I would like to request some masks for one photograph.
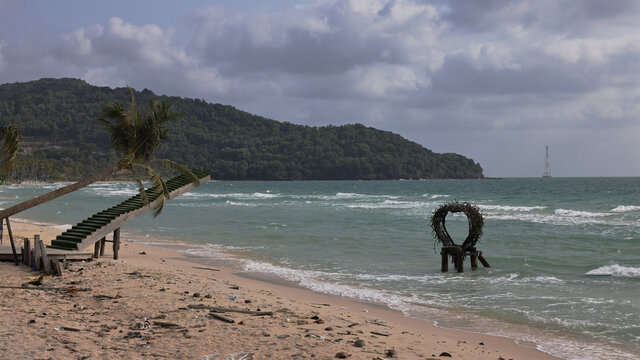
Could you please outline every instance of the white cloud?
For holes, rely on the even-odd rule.
[[[217,5],[177,15],[185,21],[170,25],[157,22],[152,15],[133,17],[126,14],[96,23],[42,36],[25,37],[21,34],[0,34],[0,81],[30,80],[35,77],[78,76],[94,84],[116,86],[129,85],[171,95],[189,96],[233,105],[246,110],[287,121],[315,124],[358,122],[400,132],[437,151],[454,151],[458,136],[470,141],[459,151],[472,156],[476,146],[481,163],[495,172],[490,175],[519,175],[507,157],[492,160],[490,142],[518,143],[514,139],[530,141],[532,150],[549,133],[578,148],[585,146],[571,131],[596,139],[599,131],[607,130],[609,138],[627,136],[640,116],[636,99],[640,96],[640,8],[636,1],[605,2],[576,0],[509,1],[405,0],[319,0],[273,11],[267,4],[247,12]]]

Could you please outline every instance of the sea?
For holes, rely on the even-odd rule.
[[[476,180],[236,182],[209,182],[167,203],[160,217],[145,215],[122,227],[132,241],[176,249],[200,262],[236,267],[241,273],[265,276],[319,292],[380,304],[443,327],[507,337],[563,359],[640,359],[640,178],[517,178]],[[471,270],[468,258],[463,273],[440,271],[440,245],[436,242],[430,226],[431,215],[440,206],[452,201],[469,202],[478,206],[484,218],[483,234],[477,246],[492,267]],[[17,215],[28,221],[55,224],[62,230],[137,193],[136,185],[125,183],[98,183]],[[0,207],[4,208],[60,186],[56,185],[1,186]],[[446,223],[450,234],[459,245],[467,235],[468,223],[465,214],[449,214]]]

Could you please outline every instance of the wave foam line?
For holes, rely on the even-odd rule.
[[[640,206],[626,205],[621,205],[611,210],[611,212],[620,213],[625,212],[629,212],[640,211]]]
[[[640,267],[631,267],[623,266],[616,264],[608,265],[589,271],[585,275],[607,276],[627,278],[640,278]]]

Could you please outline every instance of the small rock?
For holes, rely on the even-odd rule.
[[[32,324],[36,323],[35,319],[30,319],[32,320],[28,320],[30,321],[27,323]]]
[[[348,353],[344,352],[340,352],[336,353],[334,357],[337,358],[341,359],[345,359],[349,357],[350,355]]]
[[[296,323],[298,324],[296,325],[304,325],[309,323],[307,321],[302,319],[298,319]]]
[[[201,295],[199,292],[197,292],[192,295],[194,298],[198,298],[202,296]]]
[[[358,339],[354,342],[354,346],[357,347],[359,347],[360,348],[365,346],[365,344],[364,340],[360,339]]]
[[[313,320],[319,320],[320,319],[319,316],[315,315],[310,318]]]
[[[317,324],[323,324],[324,322],[324,320],[320,319],[313,321]]]
[[[328,331],[332,331],[335,329],[332,327],[327,327],[323,330]]]
[[[398,354],[396,350],[394,349],[389,349],[385,351],[385,356],[387,357],[394,358],[398,356]]]
[[[254,360],[254,357],[252,353],[244,352],[239,353],[231,354],[224,358],[224,360]]]
[[[248,299],[245,299],[244,302],[248,304],[253,302],[251,301],[253,300]]]
[[[263,336],[268,337],[270,336],[270,333],[266,331],[263,331],[262,334]]]
[[[138,253],[141,255],[146,255],[146,252],[144,251]]]
[[[439,357],[451,357],[453,356],[449,353],[447,352],[443,352],[441,353],[440,353]]]
[[[483,346],[486,345],[482,342],[481,342],[478,344]]]
[[[204,297],[208,299],[211,299],[212,297],[212,295],[210,294],[206,294]]]

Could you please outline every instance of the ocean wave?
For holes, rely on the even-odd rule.
[[[623,266],[616,264],[611,265],[606,265],[590,271],[586,273],[586,275],[607,276],[626,278],[640,278],[640,267],[631,267]]]
[[[236,202],[227,200],[225,203],[226,205],[231,206],[236,206],[251,207],[255,207],[258,205],[248,203]]]
[[[410,307],[408,303],[408,299],[388,291],[372,289],[364,287],[356,287],[344,284],[340,284],[333,281],[325,281],[321,278],[329,276],[333,278],[344,274],[326,272],[311,270],[297,270],[275,265],[269,263],[256,261],[247,261],[242,268],[246,271],[257,272],[276,276],[283,279],[293,282],[303,287],[326,294],[341,296],[361,300],[385,304],[390,307],[397,310],[402,311]],[[417,298],[412,300],[423,302],[423,300]]]
[[[604,217],[609,215],[611,214],[606,213],[594,212],[584,211],[580,211],[565,209],[557,209],[553,212],[557,215],[571,217]]]
[[[511,285],[519,285],[535,283],[539,284],[548,285],[552,285],[561,284],[565,282],[557,277],[551,276],[544,276],[522,277],[516,273],[511,273],[506,275],[498,277],[492,278],[488,278],[487,281],[491,284],[504,284],[508,283]]]
[[[348,208],[375,209],[410,209],[424,206],[424,203],[403,201],[386,200],[380,203],[359,203],[347,205]]]
[[[521,221],[544,224],[568,226],[573,225],[602,225],[619,226],[632,225],[631,223],[616,219],[606,219],[594,217],[589,217],[553,215],[534,213],[497,213],[495,214],[489,213],[484,215],[485,219],[493,220],[512,221]]]
[[[620,205],[610,211],[616,213],[629,212],[640,211],[640,206],[626,205]]]
[[[95,188],[91,189],[88,189],[97,195],[100,196],[117,196],[121,197],[123,196],[128,197],[137,195],[140,191],[137,189],[124,189],[104,188]]]
[[[186,193],[181,196],[184,198],[202,198],[221,199],[225,199],[232,198],[230,199],[252,200],[269,199],[281,197],[281,194],[274,194],[258,192],[253,193]]]
[[[506,211],[529,212],[537,210],[542,210],[546,209],[546,206],[518,206],[498,205],[479,205],[480,210],[491,210]]]
[[[442,194],[434,194],[430,196],[428,195],[430,194],[424,194],[423,197],[425,197],[429,196],[429,199],[432,200],[438,199],[441,198],[446,198],[450,197],[450,195]]]

